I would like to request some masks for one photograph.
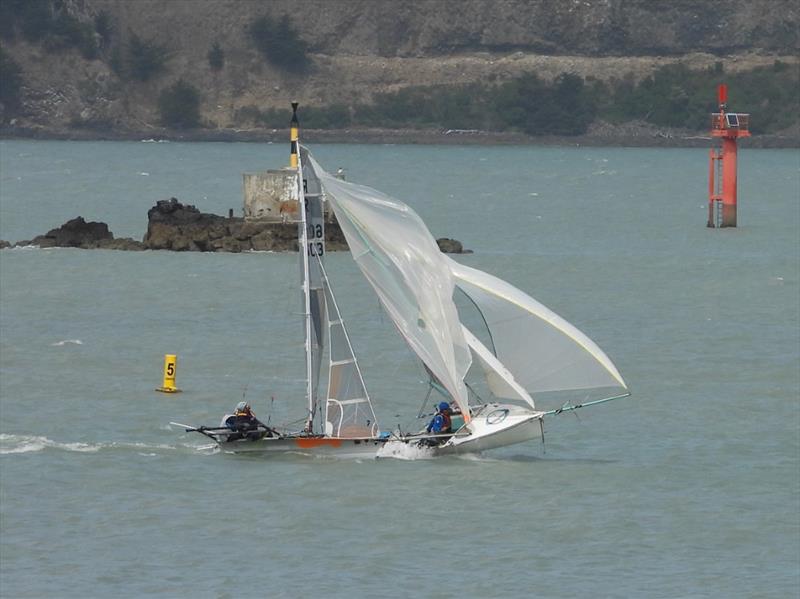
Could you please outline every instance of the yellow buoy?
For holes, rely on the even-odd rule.
[[[177,355],[166,354],[164,358],[164,374],[162,387],[156,389],[156,391],[167,393],[177,393],[182,391],[175,386],[176,371]]]

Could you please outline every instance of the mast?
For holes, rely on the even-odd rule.
[[[298,248],[301,254],[303,278],[302,285],[304,308],[305,350],[306,356],[306,391],[308,406],[308,412],[304,432],[313,433],[313,420],[315,409],[314,387],[312,378],[313,366],[311,335],[311,309],[309,265],[306,206],[303,182],[302,166],[299,159],[299,123],[297,117],[298,102],[292,102],[292,118],[290,124],[290,168],[295,168],[297,172],[298,200],[301,218],[299,229],[300,244]]]

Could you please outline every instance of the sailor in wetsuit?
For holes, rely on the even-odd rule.
[[[426,428],[427,433],[442,434],[447,434],[452,433],[451,413],[451,409],[448,402],[441,402],[437,407],[437,413]]]
[[[223,420],[223,425],[236,433],[229,435],[227,441],[233,441],[247,437],[252,440],[256,440],[262,437],[264,433],[257,430],[262,423],[257,419],[248,403],[244,401],[238,403],[236,409],[233,415],[227,415]]]

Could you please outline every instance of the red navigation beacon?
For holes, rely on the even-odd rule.
[[[719,84],[718,91],[719,112],[711,114],[711,136],[722,139],[721,148],[712,148],[710,153],[709,182],[708,227],[737,227],[737,139],[741,137],[749,137],[749,114],[727,112],[727,84]]]

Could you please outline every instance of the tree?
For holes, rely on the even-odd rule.
[[[217,41],[215,41],[208,53],[207,56],[210,67],[215,70],[219,70],[223,68],[225,60],[225,56],[224,52]]]
[[[277,24],[270,16],[266,15],[261,17],[249,25],[246,30],[251,39],[264,58],[279,68],[301,72],[307,69],[310,64],[308,54],[308,44],[300,38],[288,15],[283,15]]]
[[[168,55],[166,47],[155,42],[143,40],[137,35],[131,32],[127,47],[127,51],[124,57],[124,72],[133,79],[144,82],[165,70],[165,66]]]
[[[194,86],[181,79],[171,86],[161,91],[158,100],[158,105],[161,121],[163,125],[180,129],[200,127],[200,93]]]

